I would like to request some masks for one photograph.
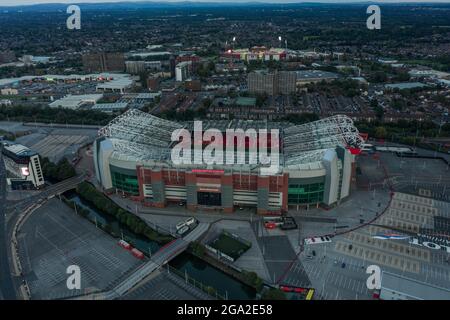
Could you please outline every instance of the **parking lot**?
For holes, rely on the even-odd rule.
[[[127,273],[139,266],[142,262],[134,257],[131,253],[117,245],[117,240],[98,229],[91,223],[85,219],[78,216],[67,205],[54,198],[38,209],[31,215],[23,226],[18,236],[19,246],[19,254],[23,269],[24,278],[30,287],[32,299],[56,299],[68,297],[104,289]],[[66,284],[67,277],[66,270],[69,265],[78,265],[81,270],[81,290],[68,290]]]
[[[262,220],[253,224],[254,231],[258,236],[258,241],[260,248],[262,248],[263,255],[269,274],[272,283],[276,283],[286,278],[288,274],[292,281],[296,281],[300,283],[310,283],[304,272],[292,272],[292,268],[293,264],[298,263],[298,268],[302,268],[301,262],[297,260],[297,254],[290,242],[284,231],[277,229],[267,230],[269,229],[264,228]]]
[[[178,276],[173,274],[168,274],[165,270],[160,272],[156,271],[152,278],[144,284],[133,290],[122,298],[124,300],[199,300],[210,299],[210,297],[192,285],[186,285],[185,280]]]
[[[315,250],[317,256],[311,270],[308,266],[309,260],[305,260],[305,269],[314,283],[314,274],[318,274],[320,278],[327,273],[322,292],[319,284],[317,288],[322,296],[329,298],[333,290],[339,290],[341,297],[355,298],[359,291],[360,298],[362,289],[356,282],[366,283],[367,277],[365,271],[368,265],[378,265],[383,270],[399,274],[428,283],[446,287],[450,287],[450,274],[449,253],[433,244],[426,246],[413,238],[422,239],[417,234],[425,234],[434,237],[435,223],[433,217],[440,216],[444,218],[449,218],[448,203],[443,203],[432,199],[400,193],[395,193],[390,207],[382,217],[369,226],[333,238],[333,243],[329,245],[310,245],[306,247],[305,253]],[[384,240],[374,238],[375,235],[391,234],[398,233],[408,236],[406,239]],[[438,234],[442,235],[449,231],[440,229]],[[329,263],[320,262],[321,258]],[[362,292],[368,297],[368,292]],[[346,270],[353,271],[349,274]]]
[[[78,149],[95,138],[96,134],[96,130],[88,129],[52,129],[48,128],[46,129],[33,129],[33,133],[19,138],[15,142],[20,143],[39,153],[43,157],[48,157],[53,162],[57,162],[64,157],[67,157],[72,160],[77,154]]]

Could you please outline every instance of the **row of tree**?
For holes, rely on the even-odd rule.
[[[52,162],[46,157],[40,157],[40,161],[43,172],[44,178],[53,182],[59,182],[72,177],[76,176],[76,171],[73,165],[65,158],[64,158],[57,163],[56,164]]]
[[[110,199],[88,182],[83,182],[77,186],[77,192],[81,198],[85,200],[95,207],[98,210],[111,216],[113,216],[120,222],[125,225],[136,234],[141,235],[159,243],[164,244],[172,240],[171,236],[161,234],[149,227],[142,219],[118,206]]]
[[[90,110],[75,110],[59,108],[51,108],[47,106],[29,106],[19,105],[12,108],[4,106],[0,108],[0,121],[9,120],[27,122],[55,123],[66,124],[104,125],[105,125],[115,117],[102,112]]]

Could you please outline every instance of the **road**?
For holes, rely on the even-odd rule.
[[[10,243],[10,239],[8,236],[8,231],[6,223],[6,170],[0,150],[0,298],[8,300],[12,300],[16,299],[16,295],[10,270],[8,260],[8,247]]]
[[[20,211],[25,209],[31,205],[38,202],[38,201],[49,197],[55,195],[57,195],[74,188],[85,179],[84,175],[80,175],[46,187],[43,191],[35,195],[19,201],[10,201],[7,207],[8,210]]]
[[[17,298],[9,263],[8,255],[10,243],[11,243],[12,231],[20,213],[28,207],[48,197],[62,193],[73,188],[83,180],[84,176],[78,176],[53,185],[49,186],[40,193],[21,201],[13,202],[7,202],[6,193],[6,171],[2,157],[0,152],[0,298],[8,300],[14,300]]]

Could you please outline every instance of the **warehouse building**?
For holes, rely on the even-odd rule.
[[[220,209],[226,212],[233,212],[235,207],[247,206],[256,207],[259,214],[279,213],[291,207],[317,205],[332,206],[349,195],[351,178],[354,173],[354,159],[363,142],[351,119],[345,116],[337,116],[298,126],[293,125],[278,127],[276,123],[240,120],[203,122],[203,132],[213,127],[223,133],[228,129],[237,130],[241,129],[247,134],[251,129],[259,130],[258,141],[261,145],[262,130],[279,130],[279,136],[269,136],[268,149],[272,152],[277,145],[280,152],[276,154],[280,164],[273,170],[268,170],[267,165],[244,162],[233,164],[175,164],[172,160],[171,153],[175,143],[171,139],[173,131],[185,128],[191,133],[192,123],[177,123],[161,119],[133,109],[119,116],[99,131],[99,137],[94,144],[94,164],[97,179],[106,192],[119,192],[149,206],[164,207],[169,202],[185,203],[189,209],[208,208]],[[239,153],[234,139],[233,151],[237,158],[248,159],[250,138],[247,138],[245,152]]]
[[[49,107],[54,108],[60,108],[76,110],[83,107],[92,106],[96,104],[99,100],[103,98],[103,94],[95,94],[75,95],[68,95],[51,103],[50,102]]]

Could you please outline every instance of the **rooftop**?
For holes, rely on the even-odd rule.
[[[386,84],[385,87],[391,89],[397,89],[402,90],[406,89],[423,88],[429,86],[425,84],[418,82],[404,82],[400,83]]]
[[[339,77],[339,75],[335,73],[325,71],[317,70],[306,70],[302,71],[296,71],[297,77],[298,80],[309,79],[318,79],[316,78],[323,79],[334,79]]]
[[[33,151],[27,147],[23,145],[19,144],[9,144],[11,145],[6,145],[4,146],[5,150],[9,151],[18,156],[32,156],[36,154],[37,153]]]
[[[50,107],[55,107],[53,108],[59,107],[73,109],[77,109],[83,105],[83,104],[90,103],[95,103],[103,97],[103,94],[87,94],[85,95],[69,95],[61,99],[55,101],[49,104]]]
[[[65,75],[53,75],[31,76],[24,76],[17,78],[8,78],[0,79],[0,87],[9,85],[23,81],[32,81],[41,79],[44,80],[62,80],[60,81],[69,80],[80,80],[82,81],[92,79],[102,79],[105,81],[111,82],[118,81],[122,81],[126,80],[131,81],[130,75],[126,74],[116,73],[98,73],[96,74],[85,74],[81,75],[77,74]]]
[[[236,100],[236,104],[242,106],[255,106],[256,104],[256,98],[246,97],[238,97]]]
[[[96,104],[91,108],[92,110],[107,111],[121,110],[125,109],[128,105],[128,103],[102,103],[100,104]]]

